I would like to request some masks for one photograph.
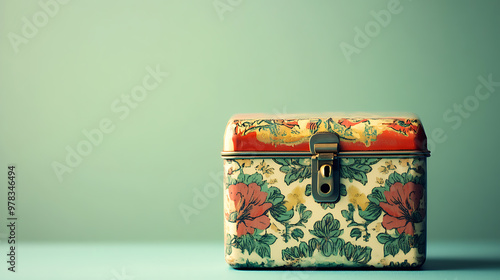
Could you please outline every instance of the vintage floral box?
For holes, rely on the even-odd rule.
[[[226,127],[222,156],[224,160],[224,217],[225,260],[235,268],[322,267],[420,267],[426,259],[426,159],[429,155],[426,145],[426,136],[420,120],[411,114],[377,115],[362,114],[350,115],[329,114],[280,116],[257,114],[232,116]]]

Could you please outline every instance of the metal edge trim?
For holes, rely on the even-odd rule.
[[[354,151],[348,152],[339,152],[338,157],[381,157],[392,157],[396,158],[413,157],[430,157],[430,151],[410,150],[401,150],[397,151],[362,151],[358,152]],[[313,155],[309,152],[221,152],[221,157],[229,159],[234,158],[278,158],[301,157],[310,157]]]

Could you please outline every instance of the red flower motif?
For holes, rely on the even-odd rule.
[[[346,128],[350,128],[352,126],[356,125],[360,123],[367,122],[368,120],[369,119],[355,120],[351,121],[351,120],[343,118],[338,121],[339,124],[345,126]]]
[[[225,214],[226,218],[228,221],[237,223],[237,234],[239,237],[248,233],[253,234],[256,228],[263,230],[270,226],[270,218],[265,214],[273,204],[266,202],[267,197],[267,193],[261,191],[261,187],[255,183],[247,185],[243,183],[237,183],[239,184],[228,186],[230,203],[234,201],[234,206],[235,212]]]
[[[308,122],[306,125],[306,129],[308,129],[313,133],[317,132],[319,128],[318,124],[320,123],[318,122]]]
[[[423,196],[423,186],[415,183],[409,182],[404,185],[400,182],[396,182],[391,186],[389,191],[385,191],[384,194],[387,202],[381,202],[380,206],[386,213],[383,218],[382,226],[387,229],[392,229],[396,228],[400,234],[404,233],[414,236],[414,223],[422,222],[424,213],[419,207],[420,201]]]
[[[393,123],[387,126],[402,134],[406,136],[411,132],[417,133],[418,131],[418,126],[414,124],[415,120],[405,119],[407,120],[394,120]]]

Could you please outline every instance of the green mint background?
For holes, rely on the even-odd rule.
[[[199,241],[223,239],[222,186],[187,223],[179,211],[180,205],[194,206],[193,201],[204,188],[218,182],[211,177],[223,169],[220,154],[226,121],[235,113],[267,112],[272,114],[338,111],[417,112],[434,144],[428,166],[428,240],[499,240],[498,202],[500,195],[498,161],[500,86],[493,87],[490,96],[480,100],[474,97],[479,75],[500,82],[499,1],[400,1],[399,14],[392,14],[390,22],[369,38],[369,42],[347,60],[340,47],[343,42],[355,46],[356,29],[374,28],[372,11],[387,10],[388,1],[230,1],[235,5],[219,17],[212,0],[196,1],[90,1],[68,1],[41,27],[15,49],[11,42],[12,32],[21,37],[27,20],[33,24],[33,16],[43,10],[37,1],[0,1],[0,175],[0,219],[6,219],[7,165],[17,165],[18,242],[86,242]],[[81,131],[96,129],[106,117],[116,126],[78,165],[59,182],[52,166],[54,161],[64,163],[68,146],[74,149],[85,137]],[[138,86],[148,74],[147,67],[154,68],[171,74],[125,117],[111,109],[112,104]],[[463,116],[453,112],[454,104],[464,104],[474,109]]]

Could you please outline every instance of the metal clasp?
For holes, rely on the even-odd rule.
[[[312,155],[311,161],[312,181],[312,189],[311,187],[313,198],[318,202],[338,202],[340,195],[340,187],[339,164],[338,156],[339,144],[339,138],[337,134],[333,133],[319,133],[312,136],[309,142]]]

